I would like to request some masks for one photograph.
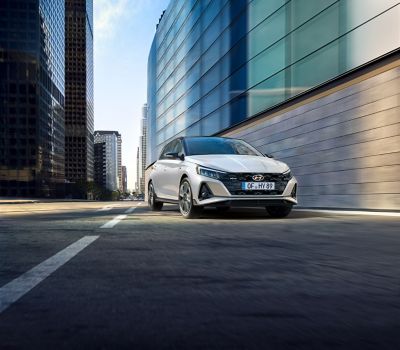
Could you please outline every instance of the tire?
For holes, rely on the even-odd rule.
[[[276,218],[283,218],[289,215],[292,209],[292,206],[277,206],[275,207],[266,207],[266,210],[271,217]]]
[[[201,213],[203,208],[193,204],[193,198],[192,191],[189,180],[186,178],[181,181],[179,189],[179,207],[181,214],[184,218],[189,219],[198,218]]]
[[[161,211],[163,206],[163,202],[161,202],[157,201],[157,196],[156,196],[153,184],[150,182],[148,189],[148,205],[152,212],[153,211]]]

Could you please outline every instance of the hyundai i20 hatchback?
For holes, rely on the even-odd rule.
[[[154,212],[162,209],[164,203],[178,203],[182,216],[186,218],[194,218],[200,215],[204,207],[215,207],[222,212],[232,207],[264,207],[271,217],[286,217],[290,212],[293,205],[297,204],[296,196],[297,182],[286,164],[261,153],[243,140],[218,137],[180,137],[167,144],[162,151],[159,159],[149,167],[149,175],[146,180],[148,205]]]

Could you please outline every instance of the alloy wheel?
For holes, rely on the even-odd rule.
[[[148,198],[148,202],[150,206],[153,206],[154,204],[154,189],[152,184],[150,184],[149,187]]]
[[[179,194],[179,204],[181,212],[185,215],[187,215],[190,213],[192,206],[192,195],[190,186],[188,182],[189,181],[183,181],[181,184]]]

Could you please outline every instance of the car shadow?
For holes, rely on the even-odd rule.
[[[227,211],[221,212],[214,208],[205,208],[200,216],[197,220],[207,219],[226,220],[243,220],[247,219],[258,220],[263,220],[267,219],[274,220],[281,220],[279,219],[289,220],[304,219],[309,218],[326,217],[330,214],[310,211],[297,211],[294,209],[287,217],[283,218],[274,218],[269,215],[264,208],[233,208]],[[174,205],[169,205],[163,207],[162,212],[175,213],[177,214],[172,216],[181,216],[179,212],[178,206]]]

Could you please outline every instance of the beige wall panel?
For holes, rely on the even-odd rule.
[[[317,164],[311,166],[291,167],[292,171],[297,177],[299,176],[311,174],[316,173],[324,173],[337,171],[341,171],[351,169],[374,168],[384,166],[400,165],[400,153],[397,152],[361,158],[355,158],[333,162],[328,162]]]
[[[400,181],[395,182],[379,182],[369,183],[349,184],[329,186],[330,185],[314,186],[302,186],[301,191],[302,196],[329,195],[334,195],[339,192],[343,193],[347,195],[355,195],[378,194],[400,194]]]
[[[324,163],[350,159],[350,160],[377,155],[384,155],[390,153],[396,153],[400,152],[400,136],[392,137],[354,144],[347,146],[339,147],[322,151],[316,151],[313,157],[310,153],[299,156],[281,157],[280,159],[290,163],[294,170],[298,168],[298,167],[307,166]]]
[[[400,210],[400,68],[396,67],[375,75],[370,73],[364,79],[333,90],[330,94],[290,108],[280,114],[268,114],[264,117],[227,132],[226,136],[242,138],[257,147],[263,152],[273,154],[275,158],[280,159],[288,163],[299,182],[299,205],[307,207],[326,207]]]
[[[293,118],[301,118],[305,115],[310,121],[314,118],[319,119],[321,112],[319,109],[326,107],[337,113],[351,109],[364,104],[373,102],[399,93],[399,86],[400,68],[395,68],[372,78],[368,79],[344,89],[306,104],[300,106],[293,110],[275,116],[271,119],[263,121],[258,120],[254,122],[250,122],[238,130],[227,131],[224,135],[229,136],[242,137],[246,136],[250,139],[252,134],[264,127],[270,127],[275,124]],[[289,126],[295,125],[296,121],[290,121]],[[369,101],[363,103],[369,97]]]
[[[377,119],[380,117],[379,113],[392,110],[391,114],[399,113],[400,95],[399,94],[380,100],[366,104],[350,110],[338,113],[326,114],[321,111],[318,112],[316,117],[312,120],[303,117],[298,119],[302,121],[301,123],[292,119],[294,124],[290,126],[285,123],[278,123],[255,132],[248,139],[255,147],[265,144],[266,139],[269,144],[283,139],[300,135],[323,129],[323,128],[336,125],[340,128],[345,126],[343,123],[353,120],[370,116],[370,118]],[[377,125],[380,126],[384,125],[383,123],[379,124],[381,122],[376,120]],[[321,118],[321,114],[323,114],[324,118]],[[391,123],[390,120],[386,125]]]
[[[398,210],[400,207],[400,194],[385,194],[353,195],[342,195],[312,196],[304,196],[302,199],[302,204],[304,207],[335,208],[366,209],[373,209]]]

